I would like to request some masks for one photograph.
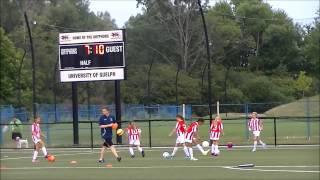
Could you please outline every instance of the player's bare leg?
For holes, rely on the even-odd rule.
[[[32,162],[35,163],[39,162],[37,159],[38,154],[41,147],[41,143],[39,141],[36,145],[35,143],[35,149],[33,155]]]
[[[121,157],[118,155],[116,150],[114,146],[112,145],[111,147],[110,145],[110,149],[113,154],[119,162],[121,161]]]
[[[104,156],[105,148],[107,147],[103,146],[102,147],[100,153],[100,155],[99,162],[102,163],[104,162]]]
[[[219,144],[217,140],[213,140],[212,144],[212,148],[211,151],[213,156],[217,156],[220,152],[219,147],[218,149],[218,144]]]
[[[131,158],[134,158],[135,156],[133,148],[133,145],[130,144],[129,149],[129,151]]]
[[[183,148],[185,155],[186,158],[190,158],[190,156],[187,146],[186,147],[185,143],[181,144],[183,145]]]
[[[193,154],[192,143],[186,143],[186,145],[188,148],[189,154],[190,156],[190,160],[199,160],[196,158],[194,158]]]
[[[266,144],[259,138],[261,137],[257,137],[257,143],[258,141],[260,145],[261,144],[264,149],[266,148]]]
[[[43,153],[45,158],[49,157],[48,156],[48,155],[45,145],[43,141],[40,141],[41,147],[41,149]]]
[[[142,157],[145,157],[145,153],[143,149],[140,145],[137,145],[137,148],[140,153],[141,153]]]
[[[256,151],[257,141],[257,136],[254,136],[253,139],[254,142],[252,152],[255,152]]]
[[[172,153],[171,152],[171,157],[174,157],[176,153],[178,150],[180,144],[178,143],[176,143]]]
[[[204,156],[208,154],[209,150],[205,151],[201,145],[200,145],[198,140],[194,139],[194,144],[195,142],[196,146],[202,154],[203,156],[204,154]]]

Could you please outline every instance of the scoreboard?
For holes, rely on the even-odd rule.
[[[67,33],[59,34],[59,65],[61,82],[89,81],[106,80],[124,80],[125,56],[125,49],[124,34],[123,30],[116,30],[114,31],[101,31],[89,32]]]

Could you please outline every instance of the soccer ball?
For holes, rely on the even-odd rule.
[[[49,162],[54,162],[55,160],[55,156],[51,155],[49,155],[47,159]]]
[[[163,155],[164,158],[169,158],[170,156],[171,155],[167,152],[164,152]]]
[[[207,141],[203,141],[202,143],[202,147],[209,147],[209,142]]]
[[[125,132],[121,129],[118,129],[116,132],[117,135],[122,136],[124,133]]]

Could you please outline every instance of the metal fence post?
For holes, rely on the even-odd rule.
[[[148,122],[149,128],[149,145],[150,149],[152,147],[152,143],[151,136],[152,138],[151,131],[151,121],[149,118]]]
[[[247,126],[248,124],[248,119],[249,115],[248,117],[249,109],[248,104],[244,104],[245,112],[245,132],[246,134],[245,135],[247,140],[249,140],[249,131]]]
[[[93,152],[93,123],[91,120],[90,125],[90,131],[91,145],[91,149]]]
[[[305,105],[306,109],[307,123],[307,140],[310,141],[311,139],[311,129],[310,124],[311,126],[310,111],[310,102],[308,97],[307,96],[305,103],[306,101],[306,107]]]
[[[277,134],[276,121],[276,117],[273,118],[274,128],[274,142],[276,148],[277,145]]]

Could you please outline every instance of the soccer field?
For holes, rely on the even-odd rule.
[[[56,155],[56,162],[50,163],[43,159],[37,164],[31,164],[31,150],[1,150],[1,180],[68,180],[86,180],[90,179],[95,180],[109,179],[116,180],[183,180],[210,180],[214,179],[225,180],[255,180],[259,179],[270,180],[315,180],[319,179],[319,146],[311,147],[279,147],[275,148],[271,147],[265,150],[259,150],[253,153],[249,147],[238,147],[228,150],[222,147],[221,150],[221,155],[217,157],[205,156],[200,155],[199,151],[195,150],[195,155],[200,161],[195,161],[185,160],[181,151],[178,152],[177,157],[171,160],[162,158],[163,151],[171,151],[171,148],[157,149],[146,149],[146,157],[142,158],[139,154],[133,159],[129,157],[128,152],[126,148],[119,150],[123,160],[119,163],[112,157],[110,153],[106,153],[106,163],[102,164],[97,163],[98,153],[98,148],[93,151],[86,149],[49,149],[50,153]],[[236,166],[242,164],[253,163],[256,167],[246,168],[239,168]],[[77,161],[77,164],[71,164],[70,161]]]
[[[310,139],[307,138],[308,123],[302,119],[297,118],[292,120],[280,119],[277,122],[277,135],[276,139],[278,144],[319,144],[320,122],[318,119],[314,118],[310,120]],[[148,147],[151,140],[153,146],[169,146],[173,144],[176,138],[175,135],[171,137],[167,136],[175,125],[175,119],[170,121],[151,121],[151,139],[149,139],[149,129],[148,122],[141,122],[137,121],[136,124],[142,129],[142,144]],[[73,147],[73,135],[72,122],[66,124],[42,124],[41,127],[43,132],[47,137],[45,140],[48,147]],[[246,134],[247,126],[245,119],[240,119],[236,120],[227,120],[223,121],[225,134],[221,139],[220,144],[226,144],[230,142],[236,145],[251,145],[252,143],[250,135],[251,133]],[[275,144],[274,124],[273,119],[266,119],[264,122],[264,129],[261,134],[263,141],[270,145]],[[91,134],[90,123],[79,123],[79,142],[80,146],[90,147],[91,139]],[[97,123],[93,122],[92,130],[93,134],[93,143],[96,147],[101,144],[100,130]],[[3,143],[0,147],[9,147],[13,148],[14,144],[11,139],[11,134],[8,130],[3,136]],[[207,122],[202,126],[200,128],[200,135],[202,140],[208,140],[208,130],[209,122]],[[23,137],[28,139],[31,143],[30,132],[30,125],[25,125],[23,129]],[[123,143],[127,145],[127,137],[123,135]],[[123,123],[121,127],[125,128],[127,127],[127,123]],[[190,124],[191,120],[186,123]]]

